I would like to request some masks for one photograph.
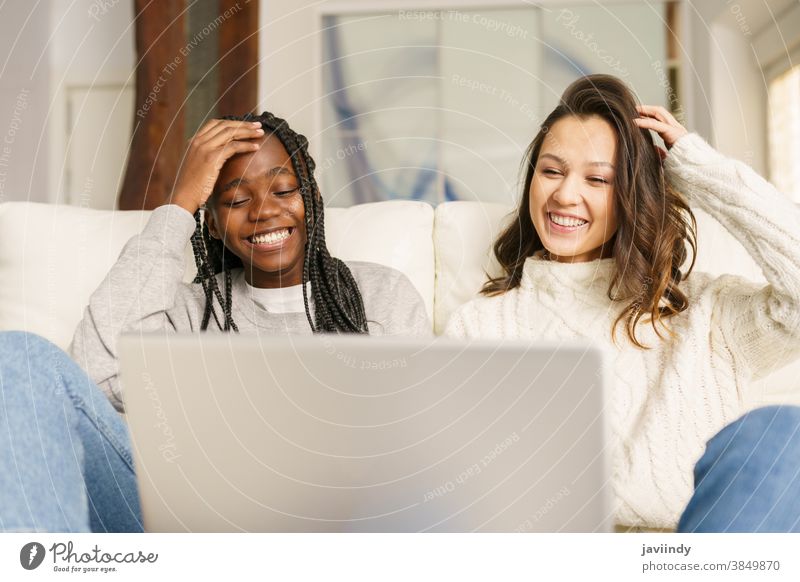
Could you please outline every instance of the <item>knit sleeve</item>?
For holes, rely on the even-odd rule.
[[[443,336],[453,339],[471,339],[480,337],[472,324],[475,308],[475,299],[461,306],[449,317]]]
[[[717,328],[731,352],[753,377],[763,376],[800,356],[800,211],[791,201],[744,163],[728,158],[717,152],[695,133],[680,138],[670,151],[664,166],[670,183],[689,198],[689,202],[711,215],[735,237],[762,269],[768,285],[760,288],[752,285],[727,283],[719,285],[712,313],[712,325]]]
[[[186,210],[174,205],[161,206],[153,212],[143,231],[126,243],[118,259],[100,285],[91,296],[83,317],[76,330],[70,348],[71,356],[106,394],[115,408],[121,411],[123,407],[118,378],[119,371],[117,341],[120,334],[125,331],[150,332],[162,330],[175,331],[192,331],[191,318],[186,315],[187,310],[175,308],[180,295],[185,264],[184,249],[195,227],[195,220]]]

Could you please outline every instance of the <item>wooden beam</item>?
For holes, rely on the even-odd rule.
[[[122,210],[155,208],[168,201],[185,146],[183,109],[186,96],[187,47],[185,37],[186,0],[134,0],[135,14],[135,39],[137,56],[134,124],[126,171],[117,206]]]
[[[251,0],[247,3],[240,0],[219,0],[219,14],[225,18],[220,28],[219,43],[219,99],[217,110],[220,115],[241,115],[248,112],[253,112],[258,102],[258,41],[259,19],[259,0]]]

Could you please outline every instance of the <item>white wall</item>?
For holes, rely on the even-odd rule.
[[[47,44],[49,32],[50,1],[46,0],[35,4],[26,2],[5,2],[0,5],[0,201],[24,200],[48,201],[47,169],[50,157],[48,144],[52,136],[46,118],[50,97],[50,85]]]
[[[258,111],[268,110],[286,119],[295,130],[309,137],[314,155],[319,157],[315,139],[311,132],[315,128],[316,106],[313,96],[318,94],[317,84],[320,38],[318,27],[318,13],[325,1],[301,0],[268,0],[261,3],[259,12],[260,18],[259,51],[260,66],[259,71]]]
[[[116,196],[115,188],[124,170],[124,147],[130,131],[134,58],[131,0],[57,2],[44,0],[36,3],[4,2],[0,8],[0,151],[0,200],[58,201],[104,207]],[[717,2],[684,2],[684,81],[688,124],[725,152],[750,161],[761,173],[766,169],[765,137],[765,82],[752,57],[751,43],[765,32],[795,0],[721,0]],[[320,53],[319,12],[339,0],[266,0],[261,5],[259,108],[272,110],[284,116],[316,146],[313,133],[319,127],[317,99],[320,93],[317,67]],[[489,0],[419,0],[401,3],[407,9],[490,4]],[[379,0],[351,0],[349,4],[379,10],[399,3]],[[565,4],[543,0],[537,4],[559,6]],[[743,32],[742,18],[754,34]],[[734,5],[741,7],[739,18],[734,12]],[[3,143],[12,131],[11,144]]]
[[[721,152],[746,162],[762,175],[767,174],[767,82],[754,50],[757,39],[776,29],[781,15],[793,0],[725,0],[717,2],[685,2],[683,8],[686,31],[684,48],[685,80],[689,89],[687,103],[688,127],[702,135]],[[715,274],[721,274],[714,258],[722,255],[740,265],[739,272],[756,281],[763,281],[761,269],[723,227],[702,212],[697,215],[702,235],[699,241],[701,252],[700,269]]]
[[[731,13],[724,13],[722,17],[713,22],[711,36],[713,60],[710,79],[711,85],[710,89],[712,116],[712,140],[716,147],[722,152],[747,162],[761,174],[766,174],[766,143],[767,88],[749,40],[724,17]]]
[[[786,57],[800,39],[800,9],[796,0],[721,0],[717,2],[684,2],[682,15],[686,26],[684,42],[685,83],[688,88],[687,105],[690,127],[705,137],[722,152],[746,161],[762,174],[766,174],[768,157],[766,135],[767,97],[767,81],[762,65],[767,65],[766,58]]]
[[[4,55],[0,76],[0,200],[23,200],[70,203],[103,208],[112,208],[116,197],[116,186],[123,170],[132,121],[134,49],[133,44],[133,1],[75,0],[67,3],[45,0],[41,2],[4,2],[0,7],[0,54]]]
[[[51,82],[51,111],[48,123],[54,139],[50,142],[51,162],[49,170],[49,200],[96,208],[113,208],[124,172],[129,140],[133,123],[135,47],[134,47],[133,0],[99,2],[95,0],[75,0],[71,2],[54,2],[51,15],[52,40],[48,50]]]

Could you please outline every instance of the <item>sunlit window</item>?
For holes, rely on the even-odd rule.
[[[796,202],[800,203],[800,65],[797,65],[773,81],[769,88],[769,157],[770,179],[779,190],[787,194]]]

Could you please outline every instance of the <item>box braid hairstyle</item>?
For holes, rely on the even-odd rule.
[[[325,239],[323,202],[314,175],[315,163],[309,154],[307,139],[290,128],[287,122],[268,112],[257,115],[248,114],[242,117],[227,116],[223,119],[261,123],[266,135],[278,138],[290,156],[294,172],[298,179],[305,210],[306,238],[302,287],[305,310],[312,332],[369,333],[362,296],[352,273],[344,262],[330,255]],[[239,331],[231,316],[232,295],[231,269],[243,267],[241,260],[227,250],[222,240],[212,238],[199,210],[195,215],[196,228],[191,241],[198,272],[194,282],[202,285],[206,300],[201,330],[206,330],[212,316],[221,331]],[[306,282],[310,282],[314,305],[314,315],[312,318]],[[218,273],[224,273],[224,297],[219,287],[217,277]],[[214,305],[214,298],[222,308],[224,321],[220,321]]]

